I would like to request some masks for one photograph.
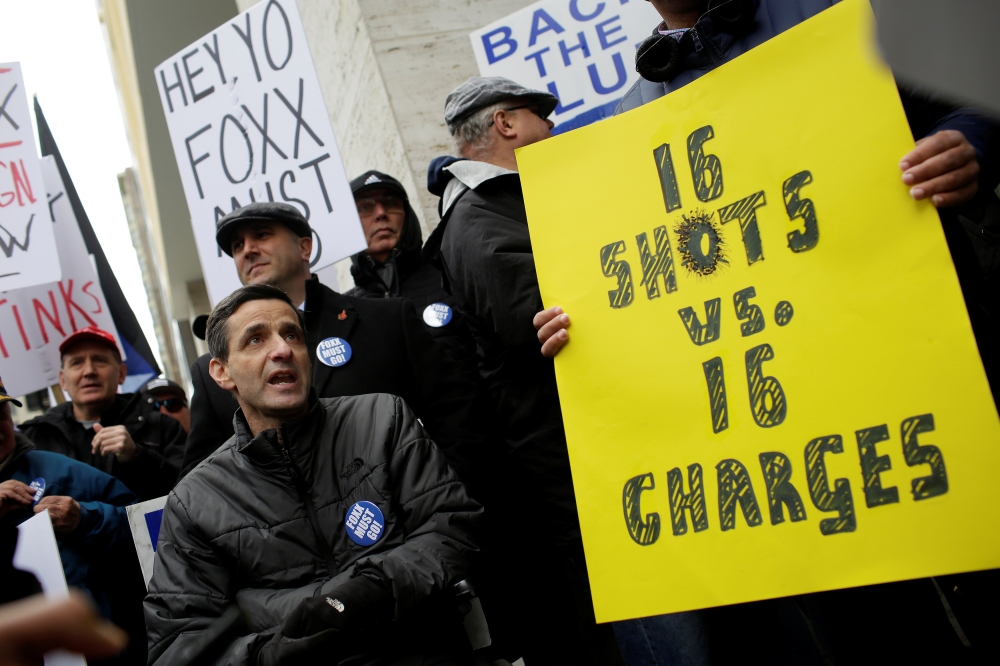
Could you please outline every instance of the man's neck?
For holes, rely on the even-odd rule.
[[[281,441],[281,426],[286,423],[297,420],[304,417],[308,412],[308,403],[302,407],[301,413],[290,416],[272,416],[262,414],[241,404],[243,413],[251,432],[254,437],[265,430],[273,429],[278,432],[279,441],[284,446],[285,442]]]
[[[474,156],[469,156],[470,159],[491,164],[508,170],[517,172],[518,170],[516,159],[513,150],[507,151],[497,150],[486,154],[482,154]]]
[[[75,419],[81,421],[100,421],[102,413],[105,410],[113,403],[113,398],[109,403],[83,405],[75,402],[71,403]]]
[[[662,0],[659,2],[654,2],[655,8],[665,22],[667,29],[674,30],[693,27],[704,12],[706,3],[699,3],[693,7],[677,7],[676,4],[689,4],[687,3],[674,3]]]
[[[312,277],[307,268],[303,273],[293,278],[274,285],[286,293],[289,297],[295,307],[299,308],[306,299],[306,282]]]

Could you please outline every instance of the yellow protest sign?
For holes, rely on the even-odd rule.
[[[571,341],[555,364],[594,601],[599,622],[845,587],[1000,566],[1000,510],[993,491],[1000,462],[1000,428],[937,213],[929,203],[911,200],[897,164],[913,143],[891,74],[876,55],[868,0],[846,0],[677,91],[630,113],[521,149],[518,158],[541,291],[546,305],[561,304],[572,318]]]

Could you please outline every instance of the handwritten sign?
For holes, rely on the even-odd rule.
[[[6,292],[0,295],[0,374],[12,395],[23,395],[58,383],[60,364],[59,346],[65,338],[80,328],[97,326],[118,336],[95,270],[53,157],[46,157],[41,160],[42,187],[38,188],[38,197],[43,203],[44,226],[54,233],[59,259],[56,264],[47,266],[50,275],[62,275],[58,281]],[[125,356],[119,341],[119,351]]]
[[[219,250],[215,241],[216,221],[224,215],[253,201],[282,201],[300,208],[313,229],[314,243],[311,261],[314,272],[367,247],[296,6],[294,0],[268,0],[249,9],[159,65],[154,71],[191,216],[197,247],[211,302],[216,303],[240,285],[232,259]]]
[[[1000,457],[1000,427],[938,216],[930,204],[910,199],[897,163],[914,145],[891,74],[875,53],[871,10],[866,0],[846,0],[662,99],[605,122],[522,149],[518,154],[539,280],[546,305],[561,304],[573,318],[572,340],[555,364],[596,613],[601,622],[803,593],[1000,566],[1000,510],[993,498]]]
[[[44,188],[24,84],[19,63],[0,64],[0,292],[58,280],[60,277],[56,246],[45,203]]]
[[[636,0],[541,0],[470,34],[480,73],[484,76],[504,76],[532,89],[547,90],[561,100],[551,117],[556,126],[553,131],[557,134],[610,116],[624,94],[638,78],[634,64],[636,48],[662,19],[648,2]]]

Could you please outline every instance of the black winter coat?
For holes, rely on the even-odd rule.
[[[151,663],[174,664],[230,604],[238,604],[247,618],[250,633],[234,641],[218,664],[246,664],[299,602],[310,595],[332,592],[349,579],[364,574],[385,582],[396,604],[396,619],[378,631],[380,649],[421,647],[393,645],[416,623],[430,628],[416,635],[441,634],[450,621],[425,606],[469,573],[468,557],[478,549],[473,534],[483,510],[468,497],[460,481],[402,400],[385,394],[315,401],[306,418],[282,425],[283,450],[273,429],[253,436],[239,411],[236,435],[177,485],[164,510],[156,563],[145,604]],[[364,499],[377,505],[386,520],[382,537],[366,548],[350,540],[344,524],[351,505]]]
[[[363,251],[352,256],[351,272],[356,286],[345,293],[349,297],[368,298],[400,297],[412,301],[422,319],[426,308],[432,304],[443,303],[452,309],[452,320],[443,327],[426,326],[429,333],[441,347],[463,366],[467,381],[474,382],[476,375],[476,356],[475,343],[456,307],[457,303],[454,297],[444,289],[441,272],[422,251],[423,240],[418,218],[407,200],[405,206],[405,219],[398,243],[384,265],[378,262]],[[390,272],[393,276],[388,285],[380,272],[386,265],[390,265]],[[389,180],[388,176],[380,174],[383,180]]]
[[[571,543],[580,539],[576,509],[553,361],[542,356],[532,317],[543,308],[537,281],[519,176],[514,172],[490,178],[463,193],[447,211],[425,247],[428,252],[438,252],[447,284],[478,346],[480,374],[498,413],[499,432],[508,450],[514,476],[510,479],[511,489],[528,502],[542,501],[546,509],[535,516],[548,524],[547,532],[558,543]]]
[[[473,411],[475,392],[470,386],[463,368],[436,345],[410,302],[402,299],[373,299],[348,297],[331,290],[314,278],[306,284],[306,316],[307,340],[312,366],[312,385],[319,397],[324,398],[377,393],[386,393],[402,397],[418,416],[463,479],[472,474],[482,446]],[[184,456],[183,474],[187,473],[233,435],[233,414],[239,406],[232,395],[217,385],[208,374],[209,357],[205,354],[191,367],[195,389],[191,403],[191,427]],[[352,348],[351,360],[339,367],[330,367],[317,361],[316,350],[319,343],[328,337],[338,337],[348,341]]]
[[[59,453],[92,466],[117,478],[144,501],[167,495],[176,482],[185,448],[185,432],[178,421],[149,408],[143,396],[139,394],[118,394],[111,407],[104,411],[100,423],[103,427],[123,425],[137,445],[138,454],[129,462],[121,462],[113,455],[100,456],[92,454],[90,444],[95,434],[92,429],[86,431],[76,419],[70,401],[53,407],[42,415],[24,423],[18,427],[35,445],[38,450]]]

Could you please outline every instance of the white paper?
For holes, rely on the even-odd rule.
[[[471,33],[470,37],[481,75],[506,77],[529,88],[552,92],[559,98],[560,104],[550,118],[555,124],[554,133],[578,127],[611,115],[619,100],[638,79],[634,62],[636,48],[662,20],[649,3],[642,0],[541,0]]]
[[[147,515],[162,512],[168,496],[165,496],[126,507],[130,528],[147,589],[152,575],[155,556],[155,547],[148,528]]]
[[[24,395],[58,383],[60,356],[58,348],[64,339],[78,329],[94,324],[119,338],[105,298],[53,157],[43,157],[41,171],[45,195],[40,195],[47,204],[44,209],[44,225],[54,230],[59,256],[49,274],[63,276],[60,281],[0,293],[0,375],[11,395]],[[119,340],[119,351],[125,356]]]
[[[49,513],[46,509],[22,523],[18,527],[18,540],[12,563],[15,568],[34,574],[42,588],[45,598],[60,599],[70,596],[56,540]],[[45,654],[45,666],[85,666],[87,662],[82,655],[58,651]]]
[[[215,241],[216,220],[250,201],[284,201],[305,213],[314,232],[312,270],[324,268],[367,247],[300,19],[295,0],[268,0],[249,9],[159,65],[154,72],[190,213],[197,246],[210,300],[213,305],[240,286],[232,258],[220,251]]]
[[[0,64],[0,292],[60,280],[60,270],[55,240],[46,205],[45,192],[26,93],[19,63]]]

